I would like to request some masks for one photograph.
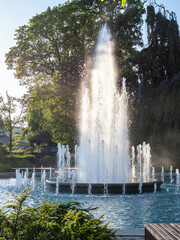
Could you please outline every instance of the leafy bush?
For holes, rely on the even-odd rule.
[[[0,150],[1,154],[7,154],[8,150],[8,146],[6,144],[2,144],[0,141]]]
[[[8,158],[23,159],[32,159],[36,157],[32,154],[28,153],[10,153],[8,156]]]
[[[100,219],[96,219],[90,212],[93,208],[82,209],[79,203],[75,202],[70,202],[66,204],[60,201],[55,202],[51,203],[44,200],[42,205],[35,207],[30,207],[25,204],[25,202],[29,194],[28,188],[20,194],[15,196],[13,200],[7,203],[4,207],[0,209],[0,239],[5,240],[34,240],[32,239],[41,240],[52,240],[50,239],[57,240],[88,240],[92,240],[96,239],[103,240],[109,240],[115,238],[115,235],[113,231],[107,228],[107,224],[103,226],[103,222],[100,217]]]

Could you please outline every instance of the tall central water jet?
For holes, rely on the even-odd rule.
[[[101,30],[98,38],[93,67],[88,80],[84,80],[82,86],[82,102],[81,111],[80,134],[80,144],[75,146],[74,159],[75,157],[75,168],[71,166],[71,156],[68,145],[65,147],[58,143],[58,175],[56,181],[48,181],[49,185],[56,186],[56,193],[61,192],[94,194],[110,194],[154,192],[154,183],[157,183],[157,190],[159,189],[161,182],[155,179],[150,178],[151,157],[150,152],[150,145],[145,143],[141,144],[136,148],[132,146],[131,151],[131,160],[129,154],[128,130],[127,105],[127,95],[124,80],[120,92],[117,87],[117,77],[114,56],[113,40],[106,25]]]
[[[117,77],[114,56],[114,50],[112,38],[107,26],[104,26],[100,32],[95,53],[94,65],[90,75],[89,82],[83,82],[82,91],[82,99],[80,139],[80,144],[77,165],[78,163],[77,181],[83,183],[106,183],[104,182],[113,183],[118,183],[124,181],[129,181],[130,163],[128,152],[127,102],[127,97],[125,85],[125,82],[123,81],[121,92],[118,91],[117,86]]]

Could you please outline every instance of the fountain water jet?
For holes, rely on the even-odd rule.
[[[114,49],[111,35],[106,25],[101,30],[98,38],[93,67],[88,80],[84,79],[82,83],[82,99],[80,129],[80,142],[79,147],[75,146],[75,156],[76,178],[73,180],[76,181],[76,188],[71,190],[74,183],[72,185],[70,159],[71,157],[68,146],[65,147],[58,144],[58,172],[62,191],[71,192],[71,191],[87,193],[90,185],[91,193],[120,193],[124,192],[131,193],[143,192],[145,187],[150,191],[154,191],[154,181],[150,188],[145,186],[144,181],[149,184],[151,171],[150,172],[151,162],[150,145],[145,143],[137,147],[137,155],[134,147],[132,147],[132,158],[129,154],[128,128],[127,105],[127,96],[125,80],[122,81],[122,87],[120,92],[117,87],[117,77],[114,56]],[[160,184],[157,184],[158,189]]]
[[[88,174],[90,171],[91,178],[91,182],[96,183],[104,183],[105,179],[105,170],[108,169],[108,181],[111,183],[117,183],[122,182],[123,171],[125,170],[126,182],[129,181],[130,161],[128,154],[128,138],[127,115],[127,96],[125,84],[123,80],[121,95],[117,88],[117,80],[113,49],[113,44],[110,33],[107,28],[107,26],[103,26],[99,35],[95,56],[93,69],[91,73],[90,83],[83,82],[82,91],[82,103],[80,128],[80,144],[79,148],[77,181],[83,183],[88,183]]]

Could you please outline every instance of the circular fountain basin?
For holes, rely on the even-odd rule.
[[[91,186],[91,194],[104,194],[105,192],[105,187],[106,189],[106,193],[111,194],[122,194],[124,185],[123,183],[109,183],[105,185],[106,184],[100,183],[90,183],[92,184],[84,183],[76,183],[75,187],[74,188],[74,194],[88,194],[89,192],[89,186]],[[151,179],[151,181],[142,183],[142,193],[153,192],[154,192],[154,185],[156,182],[157,188],[158,191],[162,182],[163,181],[155,179]],[[131,183],[125,183],[125,193],[128,194],[135,194],[139,193],[139,182],[133,182]],[[64,193],[72,193],[72,184],[70,183],[60,182],[58,183],[59,187],[59,192]],[[56,184],[57,186],[56,180],[46,180],[47,183],[49,188],[56,189]]]

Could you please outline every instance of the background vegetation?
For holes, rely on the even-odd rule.
[[[78,141],[78,111],[80,104],[80,82],[88,73],[87,62],[93,62],[93,54],[99,29],[105,22],[110,29],[115,43],[115,52],[119,78],[118,85],[120,90],[122,77],[125,77],[129,94],[129,118],[130,140],[132,145],[136,145],[145,141],[151,143],[153,161],[160,164],[172,165],[179,167],[180,160],[179,153],[180,110],[179,99],[180,44],[179,31],[175,15],[169,12],[161,6],[157,7],[156,3],[149,5],[146,11],[146,21],[148,32],[148,44],[144,49],[142,38],[143,15],[145,11],[143,1],[139,0],[128,0],[126,8],[121,8],[121,1],[112,1],[110,5],[107,1],[101,2],[97,0],[75,0],[57,6],[31,18],[27,24],[18,28],[15,34],[16,45],[11,48],[6,56],[6,62],[9,69],[14,69],[19,82],[29,88],[28,92],[23,98],[24,121],[28,122],[26,132],[30,136],[47,129],[53,137],[53,141],[69,144],[71,150]]]

